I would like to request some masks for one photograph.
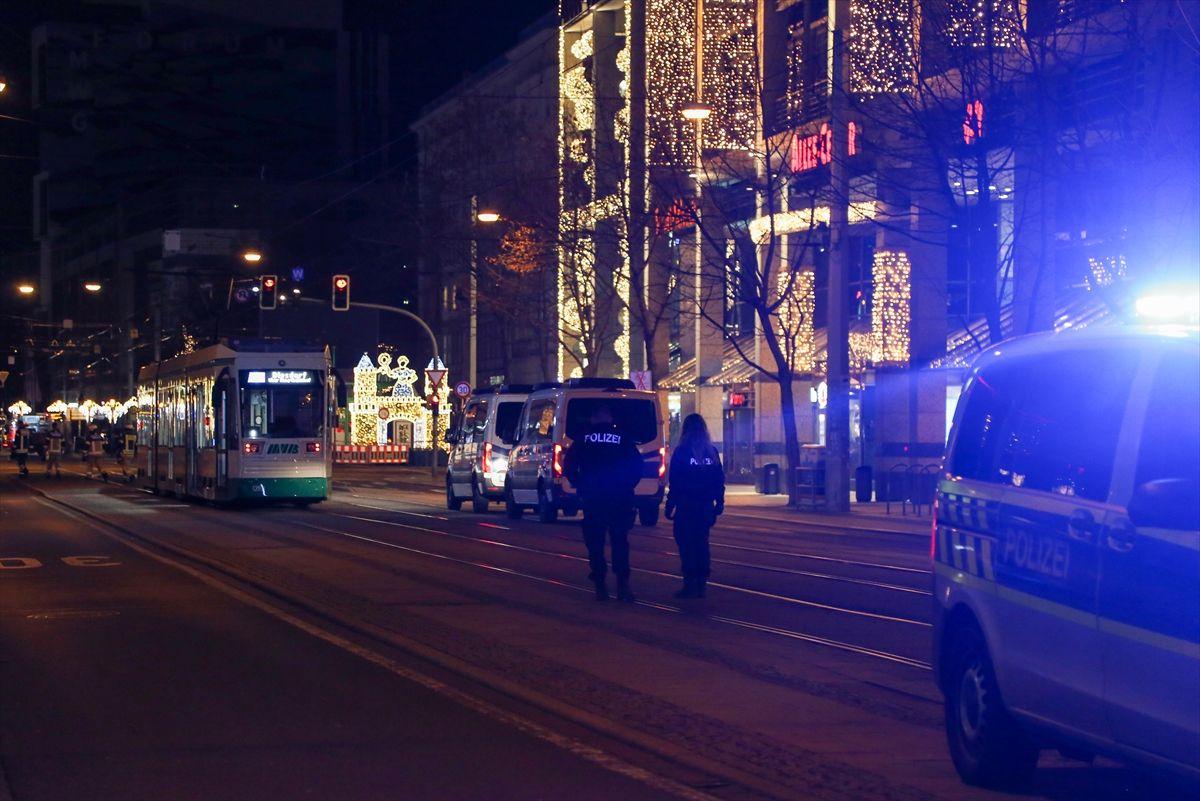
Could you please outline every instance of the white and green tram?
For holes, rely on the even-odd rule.
[[[148,490],[217,501],[280,500],[305,505],[327,499],[330,488],[337,394],[336,380],[327,351],[235,350],[223,345],[216,345],[143,367],[139,373],[139,388],[137,481]]]

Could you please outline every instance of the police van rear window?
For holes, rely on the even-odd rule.
[[[589,426],[591,418],[597,408],[601,406],[607,406],[611,412],[615,423],[623,430],[628,432],[638,444],[654,441],[658,436],[658,421],[654,402],[648,399],[626,398],[575,398],[569,400],[567,407],[566,434],[571,440],[578,439]]]
[[[523,406],[523,402],[514,401],[512,402],[502,402],[497,409],[495,428],[496,434],[501,441],[507,443],[516,442],[516,431]]]

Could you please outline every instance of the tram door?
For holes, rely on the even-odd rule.
[[[201,443],[203,404],[199,383],[187,382],[187,409],[186,450],[186,464],[184,480],[187,493],[191,495],[200,495],[199,463]]]
[[[232,415],[233,411],[232,399],[233,395],[233,382],[227,370],[218,378],[213,391],[213,411],[215,418],[216,463],[215,470],[215,487],[218,498],[222,495],[228,484],[228,451],[235,434]]]

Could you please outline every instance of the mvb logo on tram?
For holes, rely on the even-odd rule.
[[[299,445],[295,443],[273,443],[268,445],[266,453],[269,455],[274,454],[299,454]]]

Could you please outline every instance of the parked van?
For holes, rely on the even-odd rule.
[[[533,387],[528,385],[505,385],[497,388],[478,390],[467,400],[458,426],[449,432],[451,448],[446,475],[446,500],[448,509],[458,510],[466,499],[471,499],[473,512],[487,512],[490,500],[500,501],[503,497],[509,453],[515,441],[518,421],[525,401]]]
[[[634,438],[643,457],[643,474],[636,488],[638,518],[644,526],[657,524],[664,487],[667,462],[660,405],[657,393],[635,389],[632,382],[620,379],[580,378],[568,380],[565,384],[539,384],[526,400],[518,428],[519,436],[510,456],[505,491],[506,512],[510,518],[518,519],[526,508],[536,509],[541,522],[554,522],[560,510],[569,516],[578,513],[579,503],[574,489],[562,474],[562,454],[587,426],[595,408],[603,404],[611,410],[616,423]]]
[[[1034,772],[1040,749],[1055,748],[1072,757],[1104,754],[1200,780],[1200,340],[1195,331],[1108,328],[1030,337],[997,346],[976,364],[958,406],[938,494],[931,551],[935,605],[934,673],[945,699],[945,723],[951,756],[961,778],[974,785],[1018,785]]]

